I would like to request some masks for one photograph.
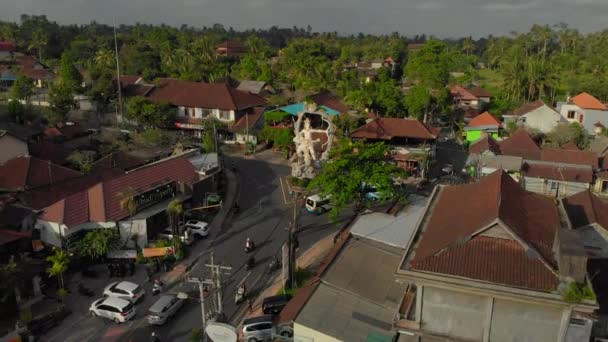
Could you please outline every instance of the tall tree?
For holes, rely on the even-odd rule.
[[[73,93],[78,92],[81,88],[82,76],[67,53],[63,53],[61,58],[59,71],[58,75],[59,77],[58,81],[62,84],[62,86],[68,89]]]

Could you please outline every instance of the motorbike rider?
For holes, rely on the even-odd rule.
[[[246,240],[245,248],[248,252],[249,251],[253,250],[254,246],[254,244],[252,240],[248,237]]]
[[[152,290],[153,294],[157,294],[161,292],[162,290],[163,284],[159,279],[155,279],[154,281],[153,288]]]
[[[159,342],[161,341],[159,336],[154,332],[152,332],[151,337],[151,341],[154,342]]]

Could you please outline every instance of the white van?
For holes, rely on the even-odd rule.
[[[330,200],[329,197],[322,198],[318,195],[313,195],[306,198],[306,202],[305,204],[306,210],[310,213],[319,215],[331,210]]]

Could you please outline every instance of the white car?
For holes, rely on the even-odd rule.
[[[191,233],[198,236],[199,237],[204,237],[208,236],[209,232],[209,230],[208,223],[201,221],[194,220],[190,220],[185,222],[184,227],[190,229]]]
[[[92,316],[97,316],[107,318],[117,323],[123,323],[129,320],[135,316],[136,310],[135,306],[129,301],[120,298],[112,297],[107,297],[96,300],[92,303],[89,310]]]
[[[140,286],[134,283],[126,281],[110,283],[103,291],[103,295],[107,297],[114,297],[123,299],[135,303],[141,300],[145,294],[145,290]]]

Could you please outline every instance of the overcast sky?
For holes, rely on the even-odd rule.
[[[511,31],[525,32],[535,23],[552,25],[561,22],[585,32],[602,30],[608,27],[608,0],[0,0],[0,19],[18,21],[21,14],[46,14],[49,19],[63,23],[87,23],[94,20],[101,23],[111,24],[114,16],[118,24],[147,23],[164,23],[176,26],[187,24],[193,26],[210,26],[214,23],[221,23],[227,28],[231,26],[236,29],[257,28],[267,28],[274,25],[286,27],[311,25],[314,31],[337,31],[341,33],[388,33],[396,31],[408,35],[423,33],[444,37],[479,36],[507,34]]]

